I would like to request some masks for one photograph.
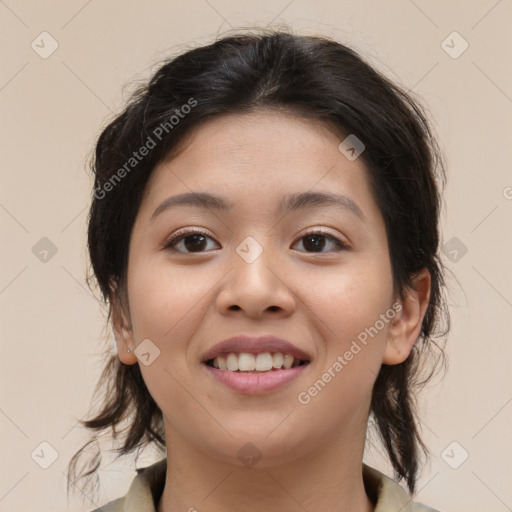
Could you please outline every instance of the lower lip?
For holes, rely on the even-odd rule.
[[[246,394],[265,394],[276,390],[291,382],[304,372],[310,363],[288,369],[272,370],[272,371],[257,373],[235,372],[227,370],[222,370],[203,363],[202,366],[218,381],[235,391]]]

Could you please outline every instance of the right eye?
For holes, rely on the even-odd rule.
[[[164,249],[178,250],[176,251],[187,253],[205,252],[204,249],[207,244],[206,239],[213,240],[208,233],[202,230],[181,230],[171,236],[169,240],[164,244]],[[180,246],[187,250],[176,249]]]

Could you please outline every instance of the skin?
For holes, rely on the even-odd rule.
[[[299,393],[308,390],[366,328],[372,326],[398,299],[394,292],[384,221],[370,189],[367,170],[361,157],[351,162],[337,149],[343,137],[323,123],[280,112],[261,111],[240,115],[226,115],[210,120],[195,130],[179,153],[154,169],[135,222],[130,243],[126,301],[120,302],[113,296],[113,325],[122,364],[139,364],[148,389],[163,413],[167,447],[167,481],[157,512],[197,509],[218,512],[227,510],[297,512],[320,510],[366,512],[375,510],[363,487],[362,460],[372,388],[382,363],[393,365],[405,360],[418,336],[429,299],[430,276],[426,269],[417,276],[414,289],[401,302],[401,310],[306,406],[298,402]],[[269,394],[253,396],[237,393],[217,382],[201,367],[201,356],[216,343],[237,334],[272,335],[287,339],[313,356],[310,364],[298,379]],[[282,197],[292,192],[335,191],[350,197],[361,208],[364,220],[347,209],[327,205],[277,216],[276,209]],[[175,207],[150,220],[156,207],[169,196],[198,190],[221,195],[235,203],[230,212],[186,206]],[[171,235],[188,227],[209,231],[202,252],[191,252],[183,240],[172,248],[162,248]],[[235,249],[250,235],[263,247],[263,253],[251,264],[242,259]],[[146,338],[159,348],[160,354],[148,367],[139,361],[133,351]],[[236,453],[250,441],[262,456],[253,467],[247,467]],[[320,229],[329,235],[318,240],[326,245],[316,253],[303,237]],[[338,250],[330,235],[349,245],[347,249]]]

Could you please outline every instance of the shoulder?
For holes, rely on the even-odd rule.
[[[137,474],[133,480],[128,491],[125,496],[121,497],[89,512],[155,512],[156,505],[160,499],[165,484],[166,468],[166,458],[165,458],[149,466],[142,468],[136,470]]]
[[[91,511],[89,512],[123,512],[124,508],[124,502],[125,498],[121,496],[121,498],[116,499],[102,506]]]
[[[412,511],[415,512],[442,512],[437,509],[432,508],[424,504],[417,502],[413,502],[412,505]]]
[[[375,512],[443,512],[419,502],[414,502],[409,494],[396,481],[385,475],[376,469],[363,463],[363,478],[366,492],[375,504]]]

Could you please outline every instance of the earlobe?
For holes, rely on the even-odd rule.
[[[388,332],[385,351],[383,357],[383,364],[392,365],[399,364],[406,360],[421,332],[422,323],[430,300],[431,278],[429,271],[425,267],[413,278],[413,289],[406,289],[404,299],[400,301],[401,305],[400,311],[396,315]]]
[[[128,309],[123,303],[121,298],[116,294],[115,290],[111,293],[112,325],[117,347],[119,358],[122,363],[128,365],[132,365],[137,363],[137,358],[133,352],[135,347],[130,317]]]

